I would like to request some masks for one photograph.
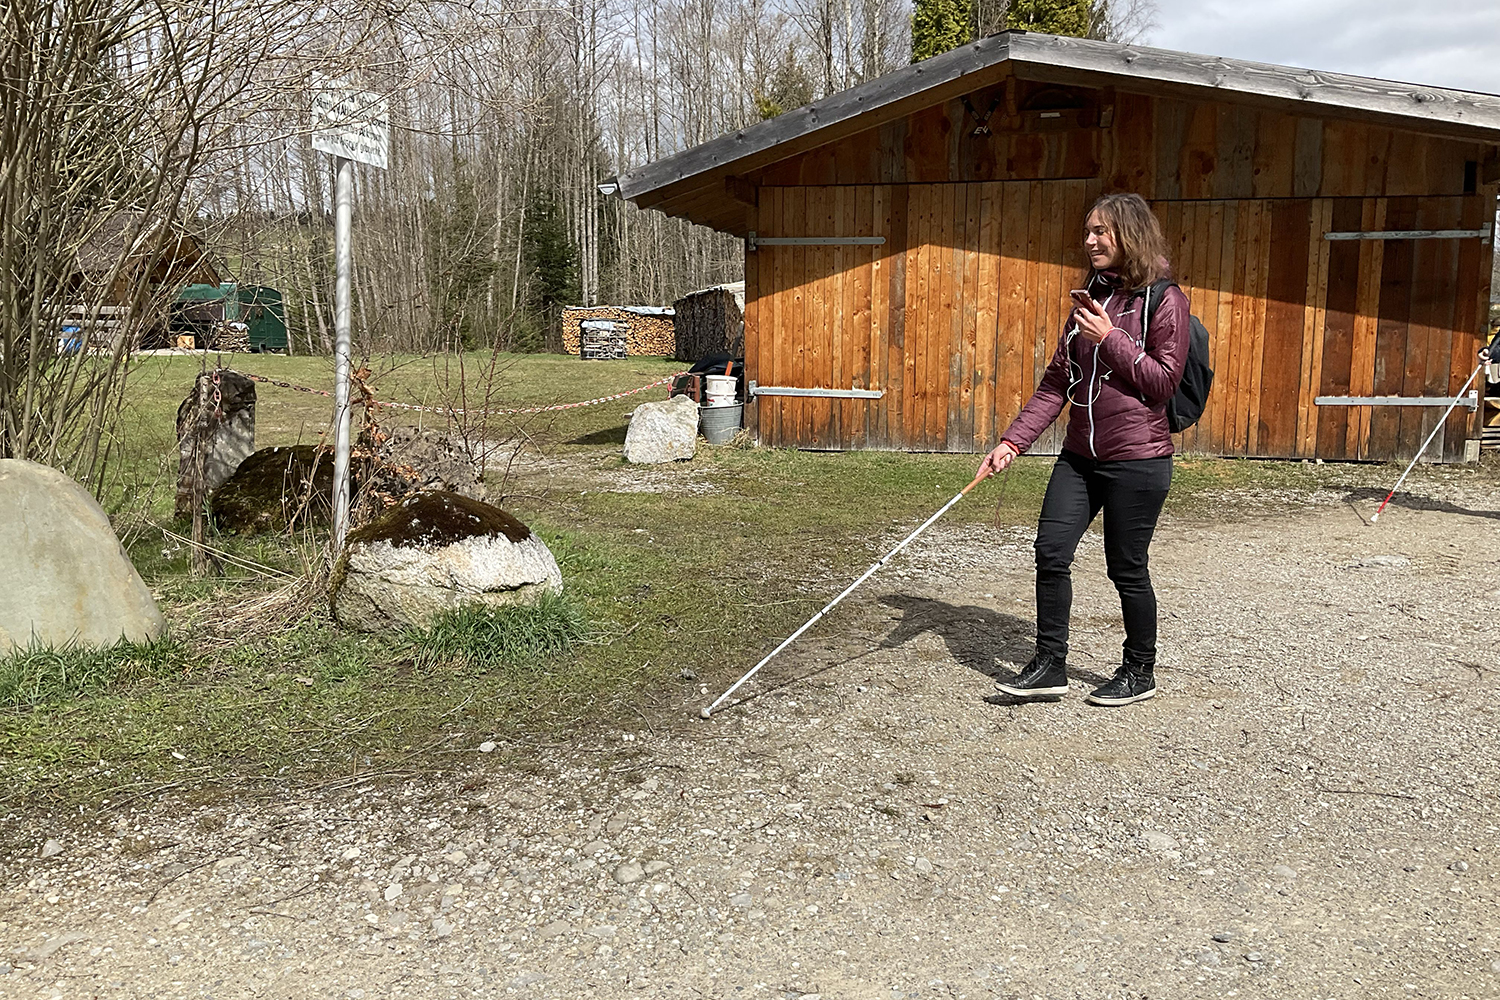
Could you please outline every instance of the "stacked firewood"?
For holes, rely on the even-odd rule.
[[[569,307],[564,309],[562,317],[562,345],[565,353],[579,355],[581,348],[581,323],[585,320],[606,320],[614,322],[625,331],[627,355],[632,356],[674,356],[675,350],[673,316],[670,309],[642,312],[626,307],[600,305],[591,307]]]
[[[247,324],[235,322],[221,322],[214,327],[208,349],[226,352],[250,352],[250,342]]]
[[[676,360],[693,361],[716,355],[740,357],[744,354],[743,283],[710,288],[691,293],[674,303],[675,355]]]

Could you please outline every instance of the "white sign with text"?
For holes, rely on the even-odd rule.
[[[387,168],[389,149],[389,106],[386,98],[373,93],[352,89],[337,81],[314,77],[311,106],[314,149],[379,168]]]

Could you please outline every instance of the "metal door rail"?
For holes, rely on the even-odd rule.
[[[882,390],[814,388],[775,386],[760,386],[752,380],[748,385],[748,390],[751,395],[830,398],[873,399],[882,398],[884,394]]]
[[[754,251],[760,246],[872,246],[885,244],[886,240],[884,236],[815,236],[793,237],[761,237],[751,230],[746,237],[746,251]]]
[[[1485,225],[1476,230],[1417,230],[1395,231],[1349,231],[1327,232],[1323,235],[1326,240],[1389,240],[1412,239],[1450,239],[1479,238],[1487,241],[1491,235],[1492,229],[1491,225]]]
[[[1359,397],[1353,396],[1315,396],[1315,404],[1321,406],[1409,406],[1442,407],[1453,405],[1462,406],[1472,411],[1477,410],[1479,405],[1478,391],[1472,391],[1464,397],[1426,397],[1380,396]]]

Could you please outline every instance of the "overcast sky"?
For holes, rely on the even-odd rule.
[[[1500,94],[1500,0],[1207,0],[1158,0],[1157,26],[1143,39],[1145,44],[1169,49]]]

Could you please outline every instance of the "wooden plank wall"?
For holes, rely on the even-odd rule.
[[[764,247],[747,257],[746,375],[763,385],[883,389],[885,396],[877,401],[760,397],[752,410],[752,428],[763,444],[811,448],[870,448],[971,452],[985,449],[1010,420],[1038,382],[1063,320],[1066,293],[1082,276],[1074,245],[1051,220],[1058,215],[1081,218],[1095,183],[1075,182],[764,188],[759,207],[760,231],[769,236],[834,235],[887,237],[884,246]],[[1057,450],[1060,431],[1039,442],[1040,450]]]
[[[829,449],[864,448],[975,452],[991,448],[1040,379],[1065,319],[1067,292],[1084,277],[1076,232],[1100,181],[1067,180],[942,184],[764,187],[760,192],[757,230],[764,236],[885,236],[885,246],[765,247],[747,256],[746,373],[762,385],[882,389],[886,396],[871,402],[761,397],[752,409],[752,427],[762,444]],[[1470,197],[1198,200],[1157,202],[1179,280],[1209,333],[1217,383],[1202,422],[1182,436],[1181,451],[1228,455],[1376,459],[1410,457],[1440,411],[1427,408],[1350,409],[1314,406],[1316,395],[1439,395],[1458,389],[1477,351],[1490,249],[1479,241],[1327,241],[1329,229],[1477,228],[1493,195]],[[1444,457],[1461,458],[1471,418],[1460,409],[1444,431]],[[1032,450],[1052,454],[1061,446],[1062,420]]]
[[[1481,301],[1488,289],[1481,276],[1489,265],[1490,246],[1477,239],[1447,240],[1327,241],[1324,232],[1381,229],[1477,229],[1485,213],[1485,197],[1458,197],[1166,202],[1157,204],[1181,284],[1209,333],[1217,382],[1201,423],[1181,436],[1180,450],[1205,454],[1374,460],[1410,458],[1442,411],[1427,407],[1318,407],[1316,396],[1442,396],[1456,392],[1471,369],[1480,341]],[[1460,408],[1445,426],[1440,446],[1445,460],[1461,459],[1473,419]]]

